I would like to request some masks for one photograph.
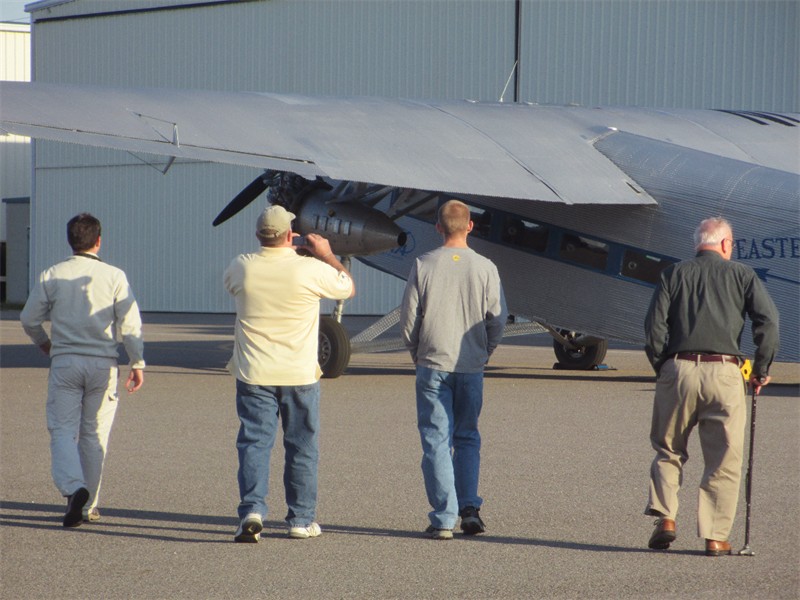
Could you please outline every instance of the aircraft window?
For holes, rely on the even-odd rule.
[[[503,224],[502,240],[507,243],[516,245],[531,249],[540,252],[546,251],[549,234],[549,230],[546,226],[533,222],[521,219],[517,217],[507,216]]]
[[[418,218],[434,223],[437,221],[439,203],[438,202],[438,197],[431,197],[429,200],[413,210],[411,214],[412,214]],[[412,198],[416,200],[418,198],[414,197]]]
[[[621,275],[654,284],[657,283],[660,274],[663,269],[674,262],[673,260],[647,255],[637,251],[631,250],[626,250],[624,254]]]
[[[483,238],[489,238],[491,227],[491,222],[492,214],[488,211],[474,206],[470,206],[471,218],[473,222],[473,228],[471,235]]]
[[[575,262],[600,270],[605,270],[609,252],[609,248],[607,244],[586,238],[577,235],[564,233],[562,236],[560,248],[560,257],[566,260]]]

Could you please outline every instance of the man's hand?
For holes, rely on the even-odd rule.
[[[757,376],[753,375],[750,379],[750,385],[753,386],[754,393],[757,395],[759,394],[762,387],[768,385],[771,379],[771,376]]]
[[[311,233],[306,236],[306,243],[303,247],[309,250],[313,256],[321,260],[333,255],[329,241],[325,238],[317,234]]]
[[[47,356],[51,355],[50,354],[51,346],[51,342],[49,339],[48,341],[44,343],[39,346],[40,350]]]
[[[306,236],[306,243],[302,248],[306,249],[317,259],[336,269],[337,271],[345,273],[352,281],[352,276],[333,252],[327,239],[317,234],[311,233]],[[353,282],[349,299],[355,295],[355,286]]]
[[[143,369],[131,369],[130,373],[127,379],[125,386],[128,392],[129,393],[133,393],[139,390],[143,384]]]

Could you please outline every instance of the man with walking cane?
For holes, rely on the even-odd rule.
[[[744,385],[740,369],[743,361],[739,347],[746,316],[751,319],[753,340],[756,348],[750,382],[756,395],[770,380],[768,371],[778,348],[778,313],[764,286],[750,267],[730,261],[733,248],[733,235],[731,225],[721,217],[703,220],[695,232],[696,258],[672,265],[662,272],[645,320],[646,353],[657,375],[650,439],[656,454],[651,466],[649,496],[645,514],[658,517],[648,547],[664,551],[676,538],[676,520],[683,465],[688,461],[688,440],[693,427],[698,426],[705,467],[699,491],[698,514],[698,536],[705,538],[705,555],[718,556],[731,554],[729,538],[738,502],[747,412]]]

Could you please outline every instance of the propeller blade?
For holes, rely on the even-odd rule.
[[[245,188],[218,214],[212,223],[215,227],[229,219],[242,210],[252,202],[262,193],[266,190],[267,186],[263,175],[260,175]]]

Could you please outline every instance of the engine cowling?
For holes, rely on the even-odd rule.
[[[293,207],[296,215],[293,230],[301,234],[316,233],[326,238],[330,243],[332,251],[337,255],[354,256],[362,256],[384,252],[404,245],[406,241],[406,233],[383,212],[358,202],[329,202],[329,193],[323,190],[316,190],[305,199],[299,207]]]

